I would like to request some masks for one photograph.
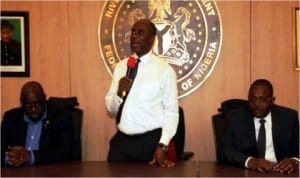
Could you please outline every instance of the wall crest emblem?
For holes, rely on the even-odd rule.
[[[222,27],[219,10],[217,9],[216,2],[211,0],[195,0],[181,1],[161,0],[137,1],[133,0],[129,1],[116,0],[112,1],[106,1],[101,12],[99,21],[98,36],[99,47],[102,59],[105,64],[107,70],[112,75],[115,66],[120,60],[129,56],[131,52],[129,43],[131,28],[136,21],[143,18],[150,19],[156,25],[157,31],[157,38],[154,45],[153,52],[171,65],[177,74],[178,94],[179,98],[186,96],[200,87],[208,78],[212,72],[216,64],[221,50],[222,42]]]

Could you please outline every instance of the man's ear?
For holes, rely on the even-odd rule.
[[[273,105],[274,104],[275,104],[276,97],[273,97],[271,101]]]

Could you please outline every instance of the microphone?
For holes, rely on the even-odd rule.
[[[127,68],[126,77],[131,78],[129,79],[133,79],[134,73],[134,69],[136,65],[136,61],[135,57],[131,56],[128,58],[127,64]],[[122,91],[122,95],[124,98],[127,94],[127,93],[126,91]]]
[[[134,69],[136,65],[136,61],[135,57],[131,56],[130,56],[127,62],[127,70],[126,77],[127,77],[132,79],[133,77],[134,72],[133,74],[134,70]]]

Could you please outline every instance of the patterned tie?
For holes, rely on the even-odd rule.
[[[131,87],[130,87],[128,93],[127,91],[127,95],[123,98],[123,102],[120,104],[118,112],[116,118],[116,124],[119,124],[121,117],[122,112],[124,104],[129,93]],[[141,59],[137,59],[137,63],[135,67],[133,72],[131,73],[130,74],[129,78],[131,78],[133,80],[131,86],[132,86],[133,83],[137,73],[138,67],[140,60]],[[128,68],[127,70],[129,70]]]
[[[260,124],[261,124],[260,126],[258,138],[257,143],[258,157],[263,158],[265,157],[266,141],[266,137],[265,128],[264,123],[265,125],[265,121],[264,119],[260,119]]]

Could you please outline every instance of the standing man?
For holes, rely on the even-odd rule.
[[[7,20],[1,20],[1,65],[21,65],[21,46],[20,42],[16,41],[17,40],[12,39],[12,35],[15,28],[16,27]]]
[[[275,98],[273,95],[273,86],[268,80],[262,79],[258,79],[252,83],[248,95],[248,106],[246,106],[228,113],[226,116],[228,123],[226,126],[227,130],[225,136],[222,141],[219,151],[220,160],[219,161],[241,167],[249,168],[261,172],[270,172],[291,173],[299,168],[299,123],[297,111],[284,107],[275,104]]]
[[[171,66],[155,55],[151,50],[153,46],[156,34],[156,30],[155,25],[149,20],[143,19],[137,21],[132,27],[130,42],[131,48],[134,53],[132,56],[139,59],[137,73],[135,78],[126,76],[127,64],[128,59],[121,60],[115,68],[112,81],[111,86],[106,96],[106,105],[109,112],[120,115],[120,121],[117,125],[119,130],[113,137],[110,142],[110,147],[108,155],[108,161],[149,161],[150,164],[157,164],[162,167],[172,167],[175,163],[166,159],[166,152],[170,141],[175,134],[177,128],[179,115],[178,110],[177,81],[176,74]]]
[[[42,87],[38,82],[30,81],[25,84],[22,88],[20,98],[22,107],[15,108],[5,112],[1,125],[1,159],[2,165],[8,165],[12,166],[31,165],[45,163],[65,161],[71,159],[72,135],[71,119],[69,114],[61,110],[54,108],[51,104],[46,102],[46,95]]]

